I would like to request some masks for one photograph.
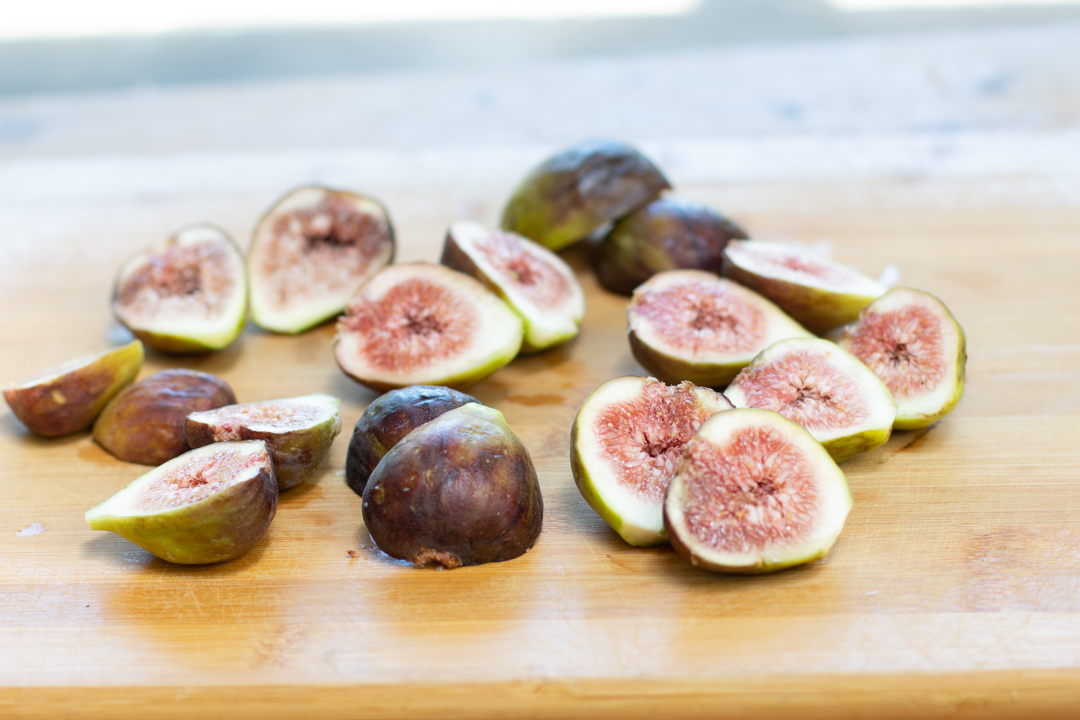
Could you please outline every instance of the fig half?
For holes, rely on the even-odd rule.
[[[685,445],[704,422],[715,413],[733,408],[731,404],[721,393],[686,382],[670,387],[651,377],[621,377],[607,382],[592,392],[579,409],[571,430],[571,469],[579,491],[591,507],[629,544],[637,546],[657,545],[666,541],[662,518],[663,499]]]
[[[861,309],[886,291],[886,287],[854,270],[805,247],[793,244],[738,240],[728,244],[724,251],[723,274],[769,299],[808,329],[819,334],[856,320]]]
[[[361,288],[350,302],[345,315],[339,318],[335,343],[335,357],[343,371],[367,387],[381,391],[417,384],[436,385],[465,389],[511,361],[517,354],[522,342],[523,326],[521,319],[500,299],[472,277],[443,266],[416,263],[386,267]]]
[[[220,229],[207,225],[197,225],[183,229],[167,240],[164,246],[132,258],[121,269],[116,282],[112,304],[113,311],[118,320],[147,345],[160,351],[174,353],[201,352],[224,348],[233,342],[241,332],[245,321],[247,286],[243,260],[234,242]]]
[[[723,251],[729,240],[749,237],[743,229],[708,206],[676,198],[660,198],[619,221],[596,249],[594,259],[598,279],[603,287],[619,294],[630,295],[636,287],[658,272],[677,269],[698,269],[720,274],[723,264]]]
[[[561,151],[532,170],[516,188],[504,210],[501,228],[529,238],[553,250],[558,250],[584,238],[607,222],[621,218],[658,197],[670,184],[653,163],[636,149],[624,143],[612,141],[588,141]]]
[[[339,410],[340,400],[328,395],[316,394],[307,396],[227,406],[189,414],[185,422],[185,436],[190,447],[197,448],[213,443],[227,441],[258,440],[264,441],[273,461],[279,492],[300,484],[312,474],[328,452],[333,440],[342,431]]]
[[[527,449],[497,410],[477,404],[469,404],[446,412],[407,435],[386,454],[371,475],[363,495],[363,519],[374,541],[385,553],[421,566],[434,563],[447,568],[508,560],[519,556],[533,546],[542,528],[543,502],[536,472]]]
[[[136,340],[121,347],[76,359],[47,369],[6,386],[3,391],[5,399],[16,415],[31,432],[47,437],[55,437],[83,430],[89,427],[111,399],[134,380],[141,368],[144,355],[142,343]]]
[[[375,200],[361,195],[319,187],[303,187],[290,193],[276,203],[260,221],[255,231],[248,258],[251,287],[251,309],[253,321],[262,328],[281,333],[295,334],[315,326],[340,313],[356,290],[379,270],[393,260],[395,248],[394,234],[385,208]]]
[[[770,302],[751,290],[707,272],[692,270],[676,270],[658,273],[635,290],[628,309],[629,339],[634,357],[649,371],[668,384],[687,380],[699,385],[718,387],[726,385],[762,350],[778,340],[790,337],[812,337],[810,333]]]
[[[826,554],[839,535],[853,503],[844,474],[821,445],[801,426],[770,410],[737,409],[710,417],[687,445],[664,502],[664,524],[673,548],[694,565],[708,570],[735,573],[764,573],[817,560]]]
[[[356,424],[350,441],[345,468],[346,483],[358,495],[362,495],[370,474],[389,450],[416,428],[448,411],[469,403],[480,403],[477,399],[467,394],[442,386],[427,386],[419,385],[389,391],[369,404]]]
[[[524,326],[523,352],[538,352],[577,336],[585,311],[585,299],[582,289],[570,267],[554,253],[531,241],[512,233],[489,229],[473,222],[456,222],[448,230],[441,260],[442,264],[476,278],[493,291],[521,316]]]
[[[862,309],[858,323],[844,330],[840,345],[864,363],[884,382],[899,403],[894,428],[907,430],[924,427],[938,420],[953,409],[963,393],[965,379],[966,341],[962,328],[943,303],[931,294],[908,288],[895,288]]]
[[[888,441],[896,415],[897,403],[888,389],[868,367],[832,342],[814,338],[793,338],[779,341],[763,351],[726,387],[725,394],[736,407],[773,410],[806,428],[825,448],[837,463],[874,448]]]
[[[91,529],[112,531],[165,560],[181,564],[207,564],[231,560],[250,550],[265,534],[276,512],[278,491],[270,455],[262,441],[215,444],[188,452],[139,477],[109,499],[86,512],[85,518]]]

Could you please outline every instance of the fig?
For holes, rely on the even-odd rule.
[[[699,385],[718,387],[726,385],[762,350],[778,340],[790,337],[811,337],[810,333],[770,302],[751,290],[707,272],[694,270],[674,270],[658,273],[635,290],[628,311],[629,337],[632,351],[638,362],[664,382],[671,383],[687,380]]]
[[[862,361],[884,382],[898,402],[894,428],[903,430],[920,428],[932,424],[952,410],[962,395],[965,381],[966,343],[964,331],[945,305],[933,295],[911,288],[894,288],[862,309],[857,325],[844,329],[839,345]]]
[[[272,459],[279,492],[300,484],[310,476],[325,457],[334,439],[342,431],[339,410],[340,400],[329,395],[315,394],[307,396],[227,406],[188,414],[185,423],[185,434],[188,445],[194,448],[225,441],[260,440],[265,442]]]
[[[390,391],[377,398],[369,404],[356,424],[350,441],[345,468],[345,475],[348,486],[358,495],[362,495],[370,474],[385,454],[407,435],[418,427],[448,411],[469,403],[480,403],[470,395],[446,387],[417,385]]]
[[[416,263],[386,267],[365,284],[350,302],[345,315],[339,318],[335,340],[335,358],[344,372],[369,388],[384,391],[416,384],[441,385],[464,390],[511,361],[517,354],[522,342],[523,326],[521,319],[506,304],[474,278],[443,266]]]
[[[737,240],[728,244],[724,250],[723,275],[761,294],[773,302],[806,328],[818,334],[823,334],[834,328],[854,321],[863,307],[886,291],[886,287],[855,270],[802,246],[784,243]]]
[[[260,221],[255,231],[248,258],[252,320],[260,327],[278,333],[295,334],[315,326],[339,314],[359,287],[393,259],[395,251],[394,233],[385,208],[373,199],[352,193],[311,186],[297,189],[278,201]]]
[[[671,186],[667,180],[651,161],[633,147],[621,142],[603,140],[583,142],[557,153],[532,170],[516,188],[504,210],[501,228],[529,238],[553,250],[558,250],[584,238],[605,223],[618,219],[649,203]]]
[[[247,286],[243,260],[234,242],[220,229],[207,225],[195,225],[183,229],[168,239],[163,246],[132,258],[119,271],[111,306],[117,319],[148,346],[169,353],[202,352],[224,348],[233,342],[241,332],[245,321]]]
[[[446,412],[408,434],[387,453],[373,471],[363,494],[363,518],[373,540],[385,553],[421,566],[434,563],[448,568],[509,560],[529,551],[541,531],[543,512],[541,491],[530,454],[498,410],[472,403]]]
[[[619,221],[596,249],[594,259],[597,276],[602,286],[615,293],[630,295],[636,287],[658,272],[676,269],[698,269],[720,274],[723,263],[723,250],[729,240],[748,238],[743,229],[708,206],[675,198],[660,198]]]
[[[110,399],[133,381],[141,368],[144,354],[142,343],[136,340],[121,347],[82,357],[44,370],[34,375],[9,384],[3,390],[5,399],[15,414],[31,432],[47,437],[57,437],[89,428]]]
[[[673,548],[695,566],[714,571],[737,573],[764,573],[817,560],[826,554],[840,534],[853,502],[844,474],[825,450],[803,427],[770,410],[738,409],[718,414],[706,421],[687,445],[664,502],[664,525]]]
[[[85,513],[86,522],[93,529],[113,532],[167,561],[182,564],[207,564],[227,561],[243,555],[263,538],[276,512],[278,489],[269,452],[261,440],[215,444],[188,452],[139,477],[110,498]]]
[[[189,451],[185,434],[185,419],[191,413],[236,403],[236,397],[226,382],[213,375],[185,369],[175,369],[158,372],[127,388],[112,399],[99,416],[93,426],[93,438],[105,450],[123,461],[151,465],[158,465]]]
[[[704,422],[715,413],[733,408],[731,404],[721,393],[685,382],[673,387],[648,377],[621,377],[607,382],[592,392],[580,407],[571,429],[571,468],[577,487],[590,506],[629,544],[637,546],[657,545],[666,541],[662,518],[663,499],[685,445]]]
[[[520,235],[486,228],[473,222],[456,222],[448,230],[441,260],[442,264],[476,278],[499,296],[522,318],[524,325],[522,352],[535,352],[546,349],[576,336],[585,313],[584,293],[571,268],[554,253]]]
[[[896,414],[897,403],[888,389],[874,373],[860,361],[830,341],[813,338],[794,338],[779,341],[762,351],[726,388],[725,394],[736,407],[773,410],[806,428],[825,448],[836,463],[874,448],[888,441]]]

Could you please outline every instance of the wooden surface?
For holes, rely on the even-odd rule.
[[[763,577],[729,577],[697,571],[667,548],[635,549],[624,544],[584,503],[573,484],[568,463],[569,426],[580,401],[602,381],[639,371],[625,340],[625,299],[599,291],[579,252],[567,252],[588,292],[589,310],[580,338],[565,347],[515,362],[473,388],[478,398],[502,411],[533,453],[546,503],[545,528],[533,551],[511,562],[445,571],[412,568],[381,555],[362,526],[360,501],[343,483],[344,458],[351,427],[374,395],[346,378],[332,361],[330,325],[296,337],[271,336],[250,327],[233,347],[208,356],[177,358],[150,353],[142,375],[179,365],[215,373],[229,381],[242,402],[323,391],[341,397],[345,429],[314,479],[285,494],[266,540],[242,559],[206,568],[169,565],[113,534],[92,532],[82,513],[146,470],[111,458],[84,433],[52,441],[30,436],[5,406],[0,412],[0,717],[519,717],[620,715],[624,717],[997,717],[1066,716],[1080,708],[1080,347],[1080,209],[1048,200],[1029,184],[912,178],[759,183],[679,182],[680,193],[722,206],[760,237],[830,242],[836,257],[875,275],[888,262],[900,267],[902,283],[932,291],[946,302],[967,331],[970,358],[966,393],[955,412],[927,430],[897,433],[885,446],[844,463],[855,505],[837,545],[823,562]],[[79,196],[70,175],[50,168],[66,195],[59,207],[46,189],[5,206],[0,293],[0,381],[124,340],[107,313],[112,276],[122,260],[184,222],[212,219],[246,241],[259,211],[286,187],[267,181],[223,190],[211,160],[203,158],[208,190],[140,190],[120,171],[85,174]],[[386,199],[399,232],[401,259],[436,259],[445,225],[465,215],[492,222],[509,188],[508,180],[376,187],[378,176],[358,174],[338,182]],[[45,530],[29,538],[15,535],[33,522]]]

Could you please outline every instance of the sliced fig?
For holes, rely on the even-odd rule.
[[[147,345],[160,351],[172,353],[202,352],[224,348],[233,342],[241,332],[245,321],[247,283],[242,256],[234,242],[220,229],[207,225],[195,225],[183,229],[166,241],[165,245],[133,258],[122,267],[117,279],[112,302],[113,311],[118,320]]]
[[[211,410],[190,413],[185,420],[185,434],[188,443],[192,449],[223,441],[264,440],[273,461],[279,492],[300,484],[310,476],[325,457],[334,439],[342,431],[339,412],[340,400],[329,395],[315,394],[300,397],[226,406]]]
[[[278,489],[270,456],[263,441],[247,441],[215,444],[188,452],[139,477],[109,499],[86,512],[85,519],[92,529],[114,532],[164,560],[181,564],[207,564],[227,561],[243,555],[263,538],[276,512]]]
[[[694,565],[708,570],[735,573],[765,573],[823,558],[838,537],[853,503],[845,476],[822,446],[801,426],[770,410],[739,409],[715,415],[704,423],[686,447],[664,502],[664,524],[673,548]]]
[[[47,437],[55,437],[83,430],[91,426],[109,400],[134,380],[141,368],[144,354],[142,343],[136,340],[121,347],[86,356],[52,367],[8,385],[3,390],[5,399],[16,415],[31,432]]]
[[[806,428],[825,448],[837,463],[874,448],[888,441],[896,414],[897,403],[885,385],[860,361],[830,341],[813,338],[793,338],[779,341],[763,351],[742,371],[724,391],[735,407],[773,410]]]
[[[653,163],[636,149],[622,142],[608,141],[588,141],[561,151],[532,170],[516,188],[503,213],[502,228],[529,238],[553,250],[558,250],[584,238],[602,225],[625,216],[658,197],[670,184]]]
[[[731,403],[721,393],[685,382],[673,387],[648,377],[621,377],[604,383],[591,394],[580,407],[571,430],[571,469],[579,490],[590,506],[629,544],[637,546],[657,545],[666,541],[662,518],[663,499],[684,447],[705,420],[717,412],[732,409]]]
[[[790,337],[811,337],[810,333],[770,302],[751,290],[707,272],[692,270],[676,270],[658,273],[635,290],[628,311],[630,345],[635,358],[648,370],[666,383],[676,383],[684,380],[710,387],[723,387],[762,350],[778,340]]]
[[[312,186],[297,189],[278,201],[262,219],[256,228],[248,257],[252,320],[261,327],[274,332],[293,334],[306,330],[339,314],[359,287],[393,259],[395,250],[394,233],[385,208],[373,199],[353,193]]]
[[[474,278],[443,266],[416,263],[386,267],[361,288],[350,302],[345,315],[339,318],[335,346],[335,357],[343,371],[367,387],[381,391],[417,384],[442,385],[464,390],[511,361],[517,354],[522,342],[523,326],[521,319],[500,299]]]
[[[899,403],[894,427],[902,430],[926,427],[951,411],[962,395],[965,381],[966,341],[962,328],[944,304],[933,295],[910,288],[894,288],[862,310],[857,324],[844,330],[840,345],[864,363],[884,382]]]
[[[749,237],[743,229],[708,206],[675,198],[662,198],[652,202],[619,221],[597,247],[594,259],[598,279],[603,287],[613,292],[630,295],[636,287],[658,272],[676,269],[698,269],[720,274],[723,263],[723,250],[729,240]]]
[[[739,240],[729,243],[724,251],[723,275],[756,291],[770,300],[811,331],[822,335],[835,327],[855,321],[861,309],[886,291],[886,287],[853,269],[802,246],[794,244]]]
[[[417,385],[390,391],[370,403],[356,424],[350,441],[345,468],[346,483],[358,495],[362,495],[370,474],[388,451],[416,428],[448,411],[469,403],[480,403],[470,395],[446,387]]]
[[[486,228],[473,222],[457,222],[450,227],[445,241],[441,263],[476,278],[503,299],[522,318],[525,330],[522,352],[538,352],[577,336],[585,312],[584,294],[571,268],[554,253],[520,235]]]
[[[184,369],[176,369],[158,372],[127,388],[113,398],[96,420],[93,427],[93,439],[109,453],[124,461],[150,465],[159,465],[188,451],[189,447],[185,436],[185,419],[191,413],[237,403],[232,390],[224,380],[210,374]]]
[[[408,434],[387,453],[373,471],[363,494],[363,519],[374,541],[385,553],[421,566],[434,563],[447,568],[508,560],[519,556],[533,546],[542,528],[543,502],[536,472],[527,449],[497,410],[471,403],[446,412]]]

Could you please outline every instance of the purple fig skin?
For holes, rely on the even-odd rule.
[[[746,231],[708,206],[675,198],[660,198],[618,222],[596,249],[594,259],[598,279],[603,287],[610,291],[629,296],[635,288],[658,272],[676,269],[701,269],[719,274],[723,265],[723,251],[729,240],[749,238]]]
[[[480,403],[474,396],[442,386],[428,386],[418,385],[390,391],[370,403],[355,426],[349,445],[345,468],[346,484],[358,495],[362,496],[369,477],[383,457],[399,442],[415,429],[448,411],[469,403]]]
[[[531,455],[496,410],[472,403],[447,412],[409,434],[386,454],[370,477],[363,495],[363,519],[374,541],[385,553],[421,566],[436,563],[448,568],[514,559],[529,550],[541,532],[544,505]]]
[[[209,374],[185,369],[177,369],[158,372],[127,388],[112,400],[94,423],[93,439],[112,455],[124,461],[149,465],[159,465],[190,450],[185,432],[187,414],[237,403],[235,395],[225,380]]]

